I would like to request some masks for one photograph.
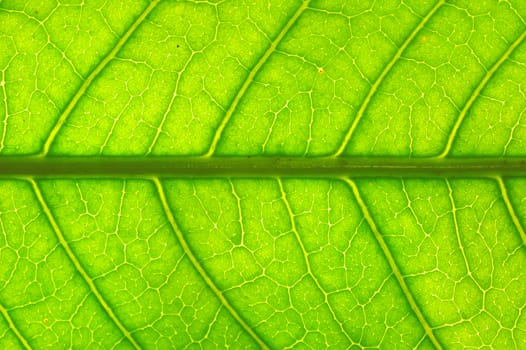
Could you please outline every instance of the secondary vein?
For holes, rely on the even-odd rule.
[[[106,301],[92,279],[87,272],[86,272],[65,238],[45,200],[36,181],[32,179],[27,179],[31,185],[39,203],[59,242],[68,257],[79,274],[85,282],[105,312],[123,335],[135,349],[140,349],[142,348],[123,324]]]
[[[336,158],[344,152],[364,114],[377,91],[378,88],[395,65],[399,60],[403,53],[432,17],[440,7],[444,4],[444,0],[440,0],[435,5],[413,30],[383,70],[369,90],[368,93],[362,102],[349,130],[345,136],[343,142],[334,155]]]
[[[108,54],[92,71],[84,81],[73,97],[70,101],[52,129],[44,143],[43,147],[39,154],[41,156],[46,156],[49,152],[49,150],[57,135],[67,119],[71,114],[81,98],[85,93],[94,80],[128,41],[131,36],[145,19],[158,4],[161,0],[154,0],[145,9],[128,29]]]
[[[453,221],[455,228],[455,233],[460,252],[463,258],[466,275],[481,291],[485,290],[476,279],[473,274],[473,270],[470,263],[467,255],[465,246],[462,240],[458,222],[457,213],[458,209],[453,195],[453,189],[449,180],[447,179],[445,180],[448,191],[448,195],[451,207],[451,212]]]
[[[526,233],[520,222],[518,217],[510,200],[506,186],[502,178],[498,176],[496,180],[497,182],[504,202],[512,220],[514,225],[518,232],[524,246],[526,246]]]
[[[257,74],[265,64],[270,56],[275,50],[279,44],[307,7],[308,7],[310,0],[304,0],[301,5],[282,29],[278,35],[270,45],[263,55],[252,69],[238,92],[229,107],[228,107],[226,112],[214,135],[212,142],[204,157],[209,157],[213,155],[216,149],[218,143],[226,126],[230,120],[238,105],[252,83]]]
[[[402,291],[415,315],[422,326],[426,334],[436,349],[441,350],[442,346],[439,342],[434,333],[433,330],[425,318],[406,282],[389,248],[372,217],[368,209],[368,207],[363,200],[356,184],[352,181],[346,178],[342,179],[348,184],[361,210],[363,215],[381,248],[392,271]]]
[[[484,76],[479,82],[475,89],[461,111],[455,123],[444,148],[438,157],[439,158],[443,158],[449,155],[450,152],[457,134],[466,116],[475,102],[478,98],[483,90],[494,75],[502,65],[526,38],[526,30],[524,30],[522,34],[513,42],[494,65],[488,70]]]
[[[31,347],[27,341],[15,324],[11,318],[6,308],[1,304],[0,305],[0,313],[4,318],[8,324],[9,328],[14,334],[17,339],[22,345],[25,349],[31,349]]]
[[[348,333],[343,324],[341,320],[337,317],[334,309],[328,298],[328,294],[322,286],[319,281],[317,277],[313,273],[309,258],[308,253],[304,245],[298,230],[297,230],[295,218],[291,207],[285,191],[283,185],[281,178],[277,178],[277,180],[281,194],[282,201],[284,202],[290,220],[292,231],[301,249],[307,269],[307,273],[312,279],[318,289],[324,296],[324,301],[327,306],[332,317],[339,327],[344,336],[346,337],[349,342],[351,346],[357,345]]]
[[[176,221],[168,202],[164,188],[159,178],[156,177],[152,180],[155,185],[165,214],[174,232],[178,242],[189,259],[194,268],[206,284],[225,308],[232,316],[246,333],[251,336],[254,341],[263,349],[269,349],[265,342],[261,339],[257,333],[250,327],[229,302],[204,269],[190,247],[182,233]]]

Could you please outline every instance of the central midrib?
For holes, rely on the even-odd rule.
[[[41,157],[26,156],[22,157],[0,157],[0,177],[6,178],[11,177],[138,177],[160,176],[165,177],[214,177],[237,176],[251,177],[272,176],[299,177],[447,177],[479,177],[526,176],[526,157],[506,158],[450,158],[446,159],[428,158],[414,158],[392,157],[387,158],[325,157],[314,158],[300,157],[252,157],[248,156],[226,157],[178,157],[174,156],[158,157]]]

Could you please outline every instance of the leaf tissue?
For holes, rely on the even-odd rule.
[[[522,0],[250,0],[129,0],[0,0],[0,349],[351,349],[525,349],[526,339],[526,2]]]

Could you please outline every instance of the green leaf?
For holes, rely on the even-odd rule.
[[[234,1],[104,0],[30,1],[0,0],[0,349],[40,349],[319,348],[526,349],[526,42],[526,4],[521,0],[386,0]]]

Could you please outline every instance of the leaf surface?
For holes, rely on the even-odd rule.
[[[51,1],[47,2],[0,0],[0,348],[74,349],[269,348],[401,348],[438,349],[475,348],[520,349],[526,347],[526,232],[526,92],[526,5],[520,0],[474,2],[457,0],[315,1]]]

